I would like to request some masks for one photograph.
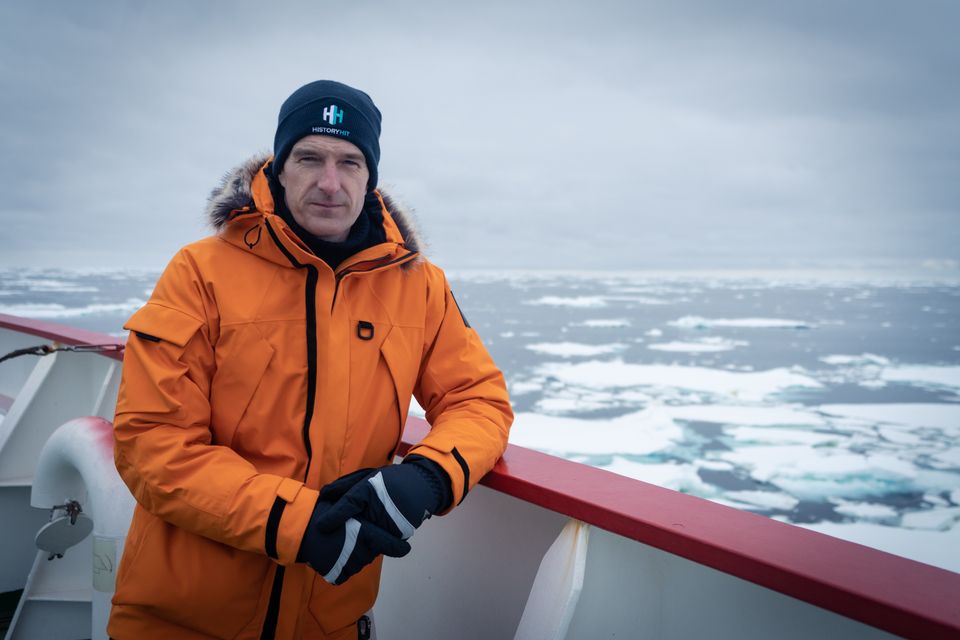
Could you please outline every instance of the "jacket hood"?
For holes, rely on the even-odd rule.
[[[248,159],[224,175],[219,185],[211,191],[206,208],[207,221],[218,234],[224,230],[237,211],[245,209],[249,211],[255,208],[252,186],[255,177],[272,157],[270,153],[260,153]],[[387,212],[397,227],[408,250],[423,253],[423,243],[415,224],[413,213],[379,187],[379,192]]]

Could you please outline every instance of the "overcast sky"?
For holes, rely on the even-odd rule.
[[[0,2],[0,166],[2,178],[0,266],[73,266],[162,267],[178,247],[210,233],[202,216],[206,196],[222,174],[255,152],[270,149],[279,105],[299,85],[320,78],[336,79],[368,91],[383,112],[381,185],[415,209],[434,260],[446,267],[516,267],[650,269],[906,264],[957,268],[960,248],[960,2],[945,1],[663,2],[364,2],[355,0],[268,3],[256,2]]]

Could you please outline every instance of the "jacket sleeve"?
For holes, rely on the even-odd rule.
[[[459,504],[474,485],[492,468],[505,450],[513,416],[503,375],[462,313],[441,271],[429,265],[434,274],[430,279],[428,307],[435,310],[428,318],[426,332],[428,340],[414,395],[425,410],[431,429],[427,436],[409,452],[431,459],[439,464],[450,477],[453,494],[453,504]]]
[[[215,370],[214,347],[218,331],[217,307],[187,255],[182,252],[175,257],[161,277],[149,302],[132,316],[124,328],[129,330],[114,424],[116,468],[140,505],[151,513],[176,526],[242,550],[266,554],[282,564],[293,563],[319,492],[293,479],[258,472],[253,465],[228,447],[212,445],[210,398],[211,380]]]

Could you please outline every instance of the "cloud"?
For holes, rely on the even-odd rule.
[[[0,162],[6,185],[0,216],[7,242],[1,263],[159,266],[181,245],[207,234],[201,217],[205,196],[223,172],[257,150],[270,149],[278,104],[298,85],[319,77],[337,78],[368,90],[384,113],[382,180],[415,207],[437,258],[447,266],[516,266],[616,268],[740,266],[829,262],[942,259],[955,257],[959,245],[960,91],[951,71],[960,65],[952,34],[960,9],[948,1],[925,4],[923,10],[896,2],[875,2],[868,13],[859,3],[703,3],[626,2],[489,4],[465,7],[444,3],[406,3],[402,6],[295,2],[278,5],[169,2],[162,5],[48,3],[0,7],[0,59],[19,61],[0,67],[0,137],[6,151]]]

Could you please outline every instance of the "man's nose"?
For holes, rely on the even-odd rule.
[[[322,166],[320,174],[317,178],[317,184],[319,189],[326,193],[331,195],[336,193],[340,188],[338,171],[335,163],[331,162],[327,162]]]

